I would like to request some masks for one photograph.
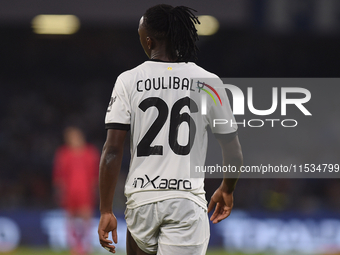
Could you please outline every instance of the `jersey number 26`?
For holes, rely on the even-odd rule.
[[[188,155],[192,147],[196,132],[196,126],[193,120],[187,112],[180,114],[181,109],[186,106],[188,107],[191,113],[198,112],[198,106],[192,99],[188,97],[184,97],[176,101],[173,106],[171,110],[170,117],[170,126],[168,140],[170,147],[175,154],[180,155]],[[139,105],[139,108],[144,112],[151,107],[156,107],[158,111],[158,115],[157,117],[148,130],[137,146],[137,157],[140,157],[154,155],[163,155],[163,145],[158,145],[150,146],[152,142],[162,128],[166,121],[168,116],[169,110],[167,105],[165,101],[160,98],[156,97],[145,98]],[[189,138],[188,143],[184,146],[179,144],[177,140],[178,136],[179,127],[185,121],[189,126]]]

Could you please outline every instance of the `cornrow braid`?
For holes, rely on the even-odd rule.
[[[160,4],[148,9],[143,16],[144,18],[144,26],[151,36],[158,40],[165,40],[167,44],[167,51],[170,57],[179,61],[183,61],[187,62],[191,59],[197,60],[198,47],[196,46],[196,42],[198,39],[198,35],[194,24],[200,24],[199,20],[193,13],[194,10],[188,7],[182,6],[173,7],[165,4]]]

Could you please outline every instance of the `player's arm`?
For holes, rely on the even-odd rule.
[[[219,188],[215,192],[211,198],[208,208],[208,212],[212,211],[216,204],[216,207],[210,219],[213,223],[217,223],[226,218],[230,215],[233,205],[233,194],[238,178],[239,174],[228,177],[228,174],[226,174]],[[243,157],[240,143],[236,132],[234,135],[215,135],[222,149],[223,163],[224,166],[235,166],[238,172],[243,163]]]
[[[113,199],[122,161],[124,145],[124,142],[127,132],[126,130],[108,129],[106,141],[104,145],[100,161],[99,174],[100,209],[101,214],[98,231],[100,242],[103,247],[114,253],[115,251],[115,246],[111,245],[113,241],[108,240],[108,235],[112,230],[112,237],[114,242],[117,243],[117,221],[112,211]]]

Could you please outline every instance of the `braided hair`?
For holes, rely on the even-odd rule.
[[[144,18],[143,24],[151,36],[160,41],[165,41],[167,46],[167,51],[171,59],[188,62],[192,58],[197,61],[198,46],[197,48],[196,43],[198,36],[195,24],[200,24],[198,18],[194,15],[192,11],[196,11],[188,7],[182,6],[173,7],[165,4],[160,4],[148,9],[143,16]]]

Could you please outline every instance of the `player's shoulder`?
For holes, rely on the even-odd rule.
[[[99,153],[99,152],[96,146],[92,144],[88,144],[90,143],[86,144],[86,151],[91,154],[94,155],[100,154]]]
[[[154,73],[157,68],[157,67],[162,68],[164,67],[164,64],[169,64],[169,62],[148,61],[146,61],[135,67],[129,70],[125,71],[118,76],[117,80],[119,80],[124,83],[128,82],[129,83],[133,80],[135,80],[144,75],[147,73]],[[193,62],[175,62],[175,64],[177,64],[181,65],[181,70],[191,75],[193,75],[199,78],[220,78],[215,74],[207,70]]]
[[[55,153],[56,156],[59,157],[57,156],[61,157],[67,155],[69,152],[69,148],[67,147],[69,146],[63,145],[58,148],[57,149]]]
[[[203,77],[197,77],[200,78],[219,78],[219,76],[214,73],[211,72],[198,65],[194,63],[191,64],[193,64],[192,67],[196,69],[199,76],[200,75]]]

